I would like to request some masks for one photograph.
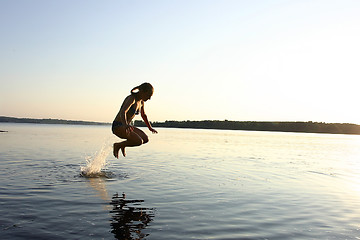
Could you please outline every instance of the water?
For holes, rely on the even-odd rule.
[[[106,161],[107,157],[111,151],[112,147],[111,149],[112,144],[109,144],[109,141],[106,141],[102,147],[99,152],[98,152],[93,156],[87,156],[86,159],[86,165],[81,167],[81,176],[86,177],[110,177],[112,173],[109,173],[104,170],[106,166]]]
[[[0,135],[0,239],[187,239],[360,239],[360,136],[346,135],[204,130],[176,129],[157,129],[160,134],[150,135],[150,142],[144,146],[127,149],[127,158],[115,159],[111,154],[111,144],[118,139],[111,135],[110,126],[88,126],[9,124],[1,123],[0,129],[9,131]]]

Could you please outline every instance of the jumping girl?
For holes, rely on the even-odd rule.
[[[114,143],[113,148],[113,154],[117,159],[120,148],[124,157],[126,156],[125,149],[126,147],[130,147],[139,146],[148,142],[149,140],[147,135],[143,131],[136,127],[130,125],[133,118],[140,113],[142,118],[149,129],[153,134],[158,132],[154,129],[153,129],[147,118],[144,108],[144,102],[150,99],[153,94],[154,90],[150,83],[144,83],[136,87],[131,90],[131,95],[127,96],[124,101],[121,107],[112,124],[112,132],[118,137],[126,140],[122,142]]]

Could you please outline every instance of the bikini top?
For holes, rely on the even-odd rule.
[[[135,104],[134,104],[129,108],[128,113],[130,113],[132,115],[138,115],[139,113],[139,109],[136,108],[137,106],[136,102]]]

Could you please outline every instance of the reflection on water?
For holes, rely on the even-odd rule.
[[[101,198],[102,200],[107,201],[108,201],[109,198],[105,183],[105,180],[101,178],[89,178],[89,182],[88,182],[91,187],[97,192],[97,196]]]
[[[112,219],[111,224],[112,232],[115,236],[116,239],[129,239],[127,240],[136,239],[143,239],[149,235],[142,233],[142,230],[145,229],[154,216],[154,209],[141,207],[140,203],[144,202],[144,200],[126,200],[126,195],[123,193],[121,196],[114,194],[110,203],[114,207],[110,212],[112,215]]]

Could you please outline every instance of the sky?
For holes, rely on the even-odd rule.
[[[312,121],[334,123],[360,123],[359,103],[360,57],[360,1],[356,0],[144,0],[105,0],[101,1],[85,0],[0,0],[0,116],[78,120],[112,122],[124,99],[132,88],[144,82],[150,82],[155,90],[152,99],[145,104],[145,110],[150,121],[178,120],[287,121]]]

